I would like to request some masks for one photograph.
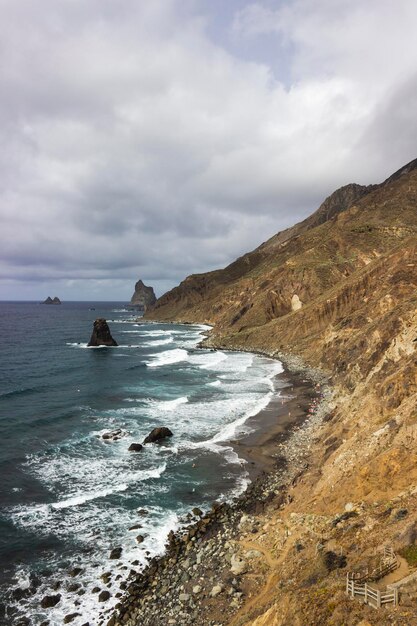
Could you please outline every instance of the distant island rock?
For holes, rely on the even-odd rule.
[[[153,287],[145,285],[141,279],[135,285],[135,290],[130,302],[130,306],[135,308],[140,309],[145,311],[154,305],[156,301],[156,297],[154,292]]]
[[[42,303],[43,304],[49,304],[56,305],[60,305],[61,303],[60,299],[56,296],[52,299],[49,295]]]
[[[90,340],[87,347],[108,346],[118,346],[117,342],[113,339],[108,325],[105,319],[99,318],[94,321],[93,330]]]

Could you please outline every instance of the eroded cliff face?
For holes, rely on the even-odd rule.
[[[341,546],[351,566],[386,542],[402,548],[417,539],[417,161],[413,161],[380,185],[364,188],[354,186],[330,197],[310,219],[278,235],[225,269],[186,279],[180,286],[158,300],[152,318],[207,322],[215,326],[207,342],[211,346],[261,351],[294,363],[294,357],[327,373],[333,389],[331,411],[318,430],[310,450],[308,468],[291,490],[291,501],[268,519],[264,543],[273,549],[277,519],[293,530],[307,547],[303,558],[292,548],[277,557],[276,576],[293,580],[293,585],[271,589],[268,597],[261,596],[233,624],[259,626],[295,624],[359,624],[358,613],[351,611],[343,593],[327,571],[314,572],[307,584],[306,572],[316,557],[313,546],[320,536]],[[329,519],[344,512],[348,503],[353,503],[363,526],[331,527]],[[400,528],[390,512],[401,507],[407,512],[407,528]],[[393,623],[380,612],[372,618],[371,624]],[[308,533],[304,520],[311,518],[313,531]],[[321,529],[320,520],[328,520]]]

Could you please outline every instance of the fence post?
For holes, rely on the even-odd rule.
[[[377,590],[377,608],[381,608],[381,594],[380,590]]]
[[[396,588],[394,588],[394,606],[397,606],[398,604],[398,589]]]
[[[364,602],[367,603],[368,599],[368,587],[366,582],[365,581],[364,588]]]

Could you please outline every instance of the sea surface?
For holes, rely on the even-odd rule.
[[[249,428],[246,420],[267,406],[274,394],[275,375],[283,370],[279,362],[247,353],[212,351],[196,348],[208,327],[192,325],[144,323],[121,303],[68,302],[57,306],[26,302],[12,303],[0,302],[0,595],[0,624],[39,624],[48,619],[51,626],[62,626],[65,615],[79,613],[71,623],[76,626],[97,624],[99,611],[114,607],[119,586],[132,569],[138,572],[150,557],[163,552],[168,532],[185,522],[184,515],[196,506],[206,510],[216,500],[230,499],[242,492],[248,481],[245,464],[227,442],[243,435]],[[105,317],[119,346],[110,348],[86,348],[95,318]],[[147,444],[140,453],[127,452],[131,442],[140,442],[156,426],[168,426],[175,435],[160,444]],[[40,609],[43,596],[60,594],[59,602],[52,608]],[[121,429],[123,436],[119,441],[108,442],[101,436],[112,429]],[[98,602],[98,590],[108,589],[112,595],[106,603]],[[121,558],[110,560],[110,551],[121,546]],[[101,578],[103,573],[112,571],[110,588]],[[136,538],[140,533],[145,539],[140,545]]]

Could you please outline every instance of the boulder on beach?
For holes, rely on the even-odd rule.
[[[143,441],[144,444],[157,442],[168,437],[174,436],[169,428],[165,427],[155,427],[151,432]]]
[[[104,346],[118,346],[117,342],[113,339],[108,325],[105,319],[99,318],[94,321],[93,327],[93,331],[90,340],[88,344],[89,347]]]
[[[133,443],[129,446],[128,451],[133,452],[138,452],[142,450],[143,448],[143,446],[139,443]]]

